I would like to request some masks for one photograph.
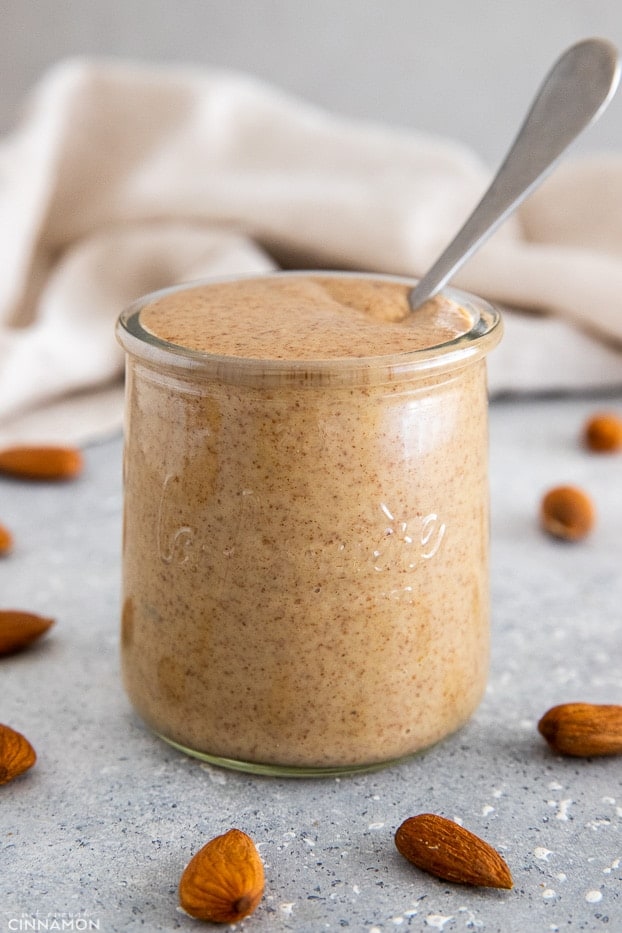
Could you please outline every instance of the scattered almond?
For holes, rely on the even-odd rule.
[[[586,422],[583,432],[584,443],[591,451],[601,453],[611,453],[622,449],[622,419],[613,413],[600,413],[593,416]]]
[[[233,923],[251,914],[259,904],[264,890],[264,870],[260,856],[251,838],[239,829],[233,829],[213,839],[195,854],[184,870],[179,885],[180,904],[185,911],[195,918],[213,922]]]
[[[40,446],[17,446],[0,450],[0,471],[13,476],[33,480],[66,480],[76,477],[81,471],[83,467],[83,459],[80,450],[70,447]]]
[[[453,821],[433,814],[426,813],[407,819],[398,829],[395,835],[395,843],[398,850],[404,857],[419,868],[441,879],[458,883],[509,889],[514,885],[508,865],[497,851],[477,836]]]
[[[0,785],[8,783],[33,766],[36,760],[36,753],[27,739],[21,734],[7,725],[0,724]]]
[[[622,753],[622,705],[599,705],[584,703],[568,703],[552,707],[540,720],[537,728],[553,750],[561,754],[580,757],[618,754]]]
[[[0,610],[0,656],[14,653],[21,650],[29,645],[44,634],[54,623],[53,619],[28,612],[6,609],[8,610]]]
[[[4,526],[0,524],[0,556],[5,556],[12,550],[13,542],[13,537],[10,531]]]
[[[580,488],[572,486],[559,486],[548,491],[542,499],[540,509],[540,521],[542,528],[552,536],[569,541],[577,541],[583,539],[592,529],[596,519],[596,513],[591,498]]]

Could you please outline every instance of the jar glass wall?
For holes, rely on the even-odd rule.
[[[154,731],[171,743],[209,761],[257,772],[291,774],[333,773],[375,767],[420,751],[460,727],[475,710],[485,688],[489,654],[488,560],[487,402],[485,355],[501,336],[498,313],[483,301],[449,291],[468,321],[464,331],[446,341],[405,353],[314,360],[237,358],[194,349],[144,329],[144,311],[163,295],[149,296],[123,314],[117,331],[127,354],[122,660],[125,687],[137,711]],[[186,289],[163,293],[183,302]]]

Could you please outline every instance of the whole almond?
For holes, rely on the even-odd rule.
[[[23,735],[7,725],[0,724],[0,785],[8,783],[33,766],[36,760],[36,754],[30,743]]]
[[[13,542],[13,537],[8,528],[0,524],[0,556],[7,555],[12,550]]]
[[[21,650],[29,645],[44,634],[54,623],[53,619],[41,616],[33,613],[17,610],[0,610],[0,656],[14,653]]]
[[[259,904],[264,890],[264,870],[260,856],[251,838],[239,829],[232,829],[224,834],[214,838],[195,854],[184,870],[179,885],[180,906],[193,917],[212,922],[233,923],[251,914]]]
[[[421,869],[441,879],[452,882],[507,889],[512,888],[513,882],[509,868],[500,854],[482,839],[453,821],[434,814],[425,813],[405,820],[395,833],[395,843],[398,850],[406,859]]]
[[[549,490],[541,500],[540,509],[540,521],[542,528],[552,536],[570,542],[576,542],[586,537],[592,529],[596,520],[596,511],[590,496],[580,488],[573,486],[559,486]]]
[[[74,478],[83,470],[83,459],[80,450],[72,447],[46,446],[17,446],[0,450],[0,471],[13,476],[33,480],[66,480]]]
[[[553,750],[561,754],[578,757],[587,757],[618,754],[622,753],[622,705],[601,705],[576,702],[558,705],[548,710],[538,723],[538,730]]]
[[[592,451],[598,453],[613,453],[622,449],[622,419],[614,413],[606,412],[593,415],[586,423],[583,430],[584,444]]]

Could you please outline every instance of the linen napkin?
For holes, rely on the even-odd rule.
[[[491,173],[475,154],[456,141],[337,116],[241,74],[176,66],[160,67],[102,60],[69,60],[45,74],[27,102],[20,124],[0,147],[0,442],[86,442],[121,426],[123,355],[114,338],[114,321],[124,306],[147,291],[199,278],[234,273],[259,273],[281,267],[358,269],[415,276],[423,273],[456,231],[487,186]],[[489,361],[490,393],[596,389],[622,385],[622,154],[566,161],[465,267],[453,284],[505,305],[506,336]]]

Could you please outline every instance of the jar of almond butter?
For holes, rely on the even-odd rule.
[[[149,295],[123,312],[117,333],[127,355],[122,660],[125,688],[136,710],[156,733],[180,749],[213,763],[260,773],[311,775],[371,769],[413,754],[458,729],[473,714],[486,684],[489,649],[489,601],[486,355],[500,339],[501,327],[498,311],[481,300],[450,289],[413,314],[408,305],[409,280],[363,274],[304,272],[197,283]]]

